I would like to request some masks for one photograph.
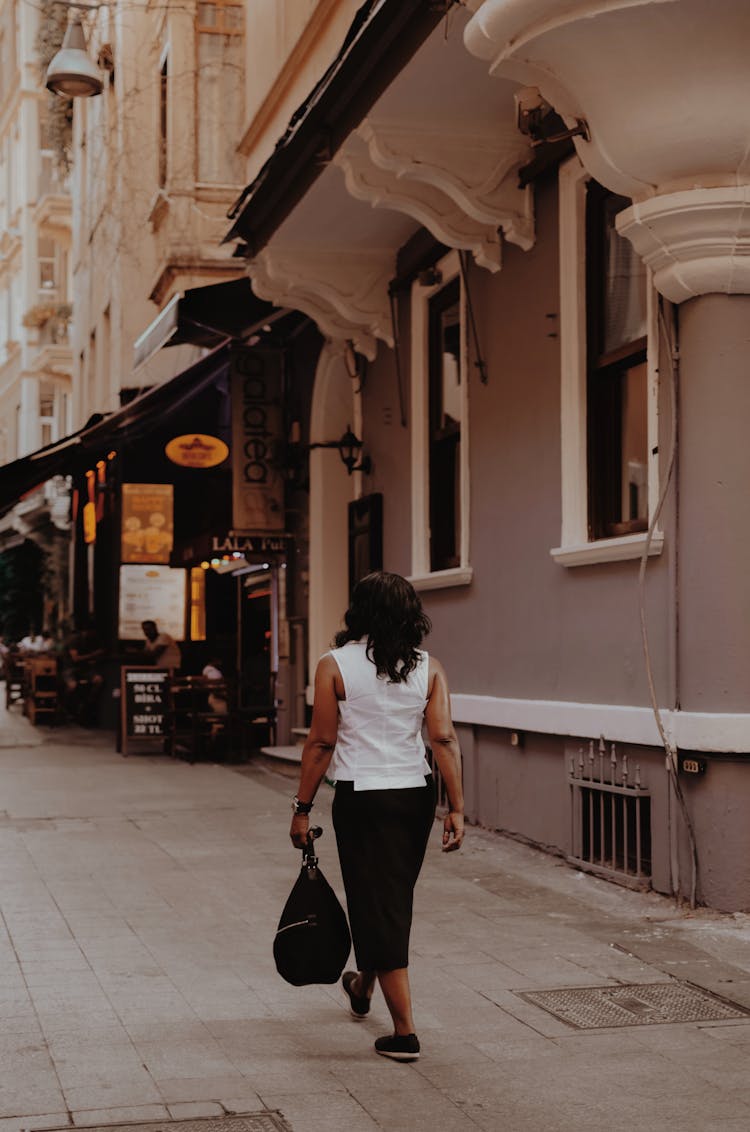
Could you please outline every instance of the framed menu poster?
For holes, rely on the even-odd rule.
[[[139,564],[129,564],[120,566],[119,635],[120,640],[135,640],[143,638],[142,621],[151,620],[156,622],[160,631],[167,633],[179,642],[185,640],[186,594],[186,570],[164,566]]]

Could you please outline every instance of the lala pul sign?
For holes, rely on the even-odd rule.
[[[278,352],[249,349],[234,351],[231,362],[233,505],[233,528],[238,532],[271,533],[285,528],[284,485],[280,455],[282,439],[282,380],[281,357]]]

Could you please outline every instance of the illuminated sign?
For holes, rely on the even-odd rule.
[[[173,546],[173,484],[122,484],[121,562],[126,563],[145,563],[168,564]]]
[[[169,460],[180,466],[200,469],[213,467],[222,463],[227,457],[229,453],[229,447],[219,438],[204,434],[185,434],[172,439],[165,447],[165,452]]]
[[[97,525],[96,516],[96,505],[92,502],[88,502],[84,504],[82,515],[84,540],[85,544],[92,544],[96,542],[96,529]]]

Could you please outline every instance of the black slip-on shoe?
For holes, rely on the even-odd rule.
[[[353,982],[357,979],[358,973],[354,971],[346,971],[342,978],[342,983],[343,989],[349,1000],[350,1010],[353,1017],[357,1019],[363,1019],[368,1015],[370,1008],[370,997],[357,995],[353,992],[352,987]]]
[[[414,1033],[407,1035],[391,1035],[378,1038],[374,1044],[377,1053],[398,1061],[408,1062],[418,1059],[420,1055],[420,1042]]]

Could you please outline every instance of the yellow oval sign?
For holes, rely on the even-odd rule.
[[[165,452],[169,460],[178,465],[193,468],[210,468],[222,463],[227,457],[229,453],[228,446],[220,439],[209,435],[201,434],[185,434],[172,439],[165,447]]]

